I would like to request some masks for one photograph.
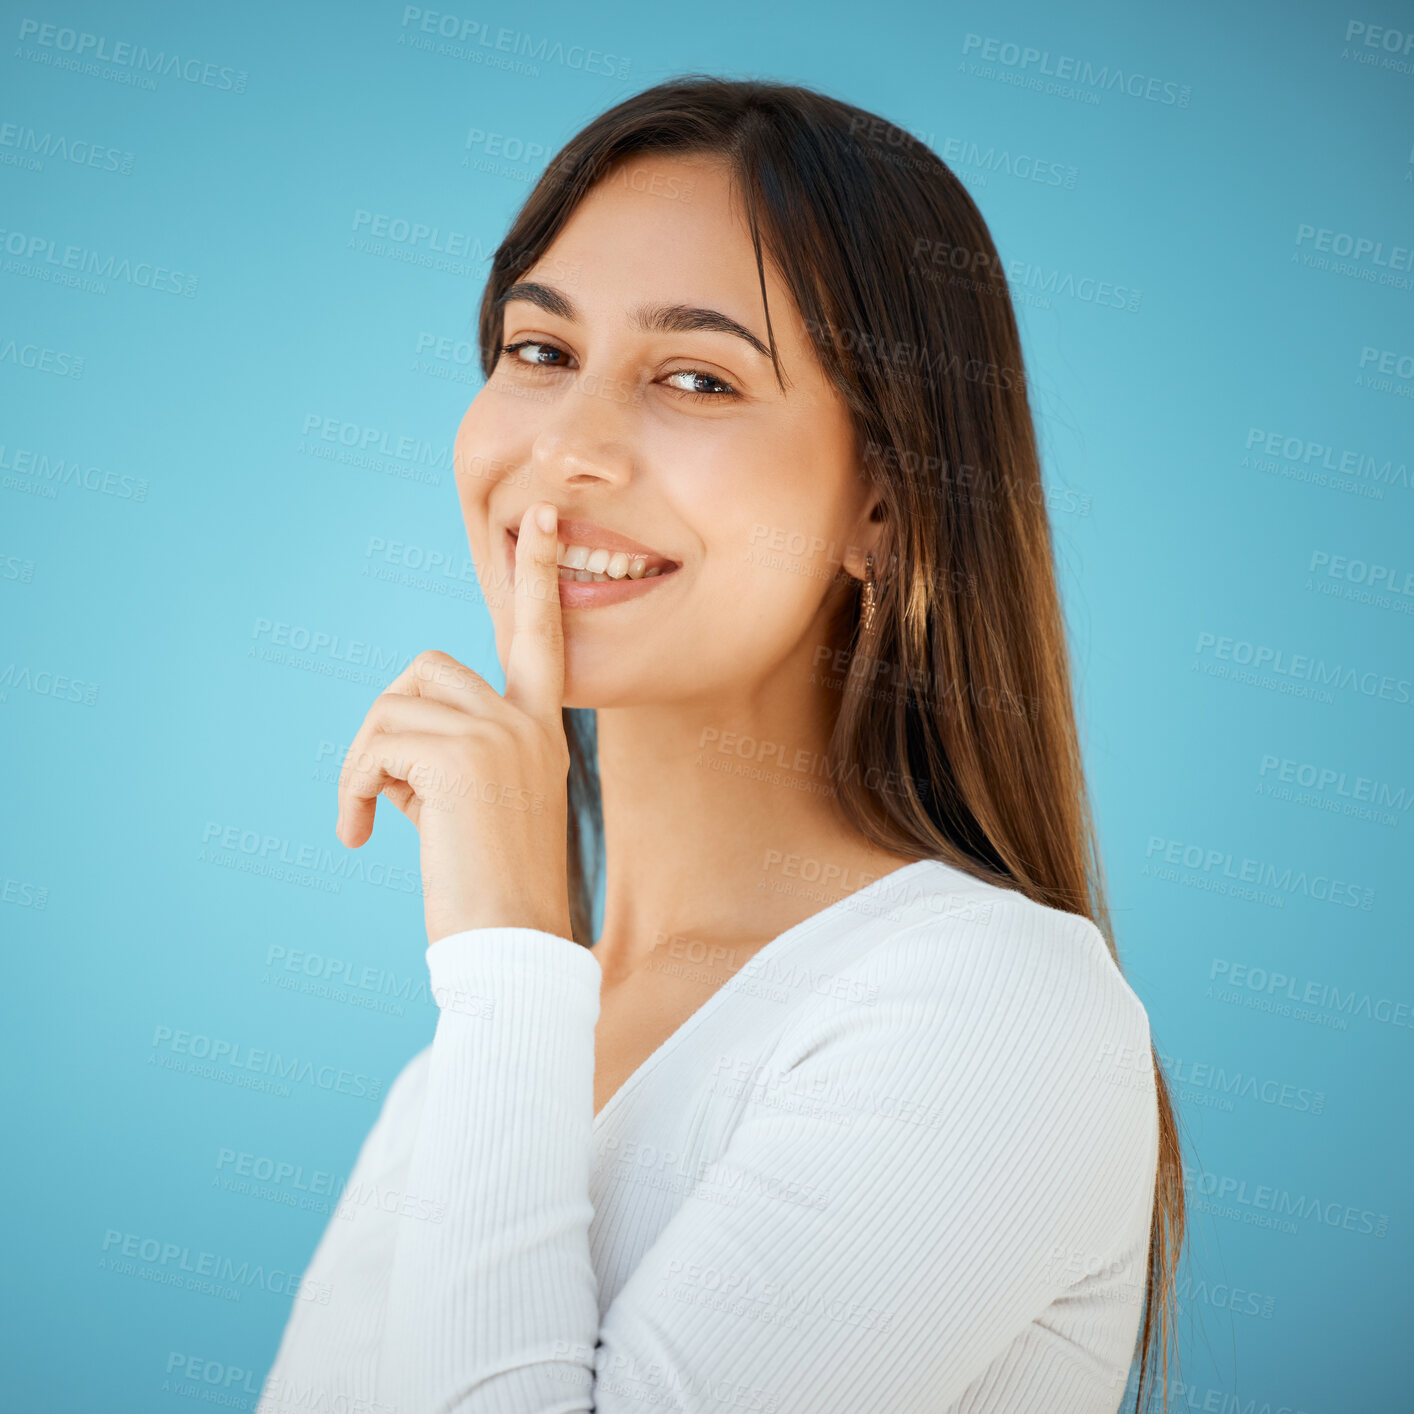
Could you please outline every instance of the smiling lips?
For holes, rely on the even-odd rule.
[[[649,586],[642,581],[653,582],[668,577],[680,567],[679,563],[620,534],[588,522],[561,519],[558,527],[559,539],[557,558],[563,607],[581,607],[612,602],[635,596]],[[507,527],[509,559],[513,570],[517,535],[516,525]]]
[[[655,577],[679,568],[677,562],[619,533],[586,521],[560,520],[558,527],[559,548],[556,562],[561,566],[561,581],[602,582]],[[509,529],[513,543],[518,533],[513,525]]]

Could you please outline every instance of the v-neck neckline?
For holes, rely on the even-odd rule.
[[[684,1040],[733,990],[732,984],[742,972],[760,959],[779,953],[788,945],[807,933],[815,931],[845,907],[878,891],[885,885],[925,866],[942,862],[932,858],[924,858],[899,867],[808,916],[767,942],[735,973],[714,991],[631,1072],[592,1120],[591,1133],[597,1134],[601,1126],[619,1106],[623,1096],[635,1088],[652,1069]]]

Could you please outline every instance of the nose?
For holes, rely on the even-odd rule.
[[[537,432],[531,450],[532,472],[550,497],[559,488],[582,489],[598,481],[614,488],[624,485],[631,474],[633,459],[630,422],[633,402],[630,388],[593,381],[583,375],[555,401],[553,413]]]

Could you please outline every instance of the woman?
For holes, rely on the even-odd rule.
[[[437,1029],[392,1085],[297,1300],[259,1409],[548,1412],[574,1410],[1115,1411],[1140,1337],[1142,1404],[1182,1229],[1180,1157],[1144,1009],[1119,970],[1097,878],[1041,484],[1014,317],[987,228],[961,185],[927,148],[872,115],[804,88],[687,76],[634,96],[594,121],[557,156],[497,252],[479,319],[485,378],[455,444],[459,498],[507,680],[504,696],[445,653],[423,653],[374,704],[350,748],[340,786],[339,838],[358,848],[383,793],[418,826]],[[602,930],[595,941],[591,902],[601,853],[608,859]]]

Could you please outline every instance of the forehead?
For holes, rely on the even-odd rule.
[[[623,318],[627,308],[640,303],[682,304],[718,309],[768,341],[761,287],[749,226],[726,163],[710,157],[643,153],[626,157],[586,195],[542,257],[519,280],[542,282],[564,290],[589,320]],[[782,357],[803,347],[805,333],[788,288],[780,281],[763,244],[763,260],[772,327]]]

